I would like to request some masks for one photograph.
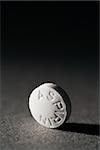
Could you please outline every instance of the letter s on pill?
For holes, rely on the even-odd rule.
[[[71,113],[71,102],[68,96],[64,90],[60,87],[53,83],[45,83],[41,85],[34,89],[30,95],[29,100],[29,108],[32,115],[37,122],[42,125],[48,128],[56,128],[62,125],[69,117]]]

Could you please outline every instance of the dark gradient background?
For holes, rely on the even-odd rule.
[[[98,7],[98,2],[2,2],[2,31],[2,36],[1,67],[1,86],[2,98],[1,102],[2,106],[1,117],[1,123],[0,127],[1,131],[1,149],[4,150],[50,150],[55,150],[59,149],[64,150],[66,149],[71,150],[95,150],[99,149],[99,120],[99,108],[98,85],[98,30],[99,26]],[[55,130],[45,128],[37,124],[31,116],[28,107],[28,97],[33,88],[39,84],[47,81],[51,81],[55,82],[67,92],[72,102],[72,115],[62,128]]]

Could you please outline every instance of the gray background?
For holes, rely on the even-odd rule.
[[[98,2],[48,2],[2,2],[2,30],[1,75],[1,103],[0,132],[1,136],[0,141],[0,146],[1,150],[46,150],[57,149],[66,150],[64,149],[73,150],[98,150],[100,138],[99,135],[99,109],[98,86]],[[68,121],[59,129],[48,129],[41,126],[32,118],[28,108],[28,98],[32,90],[38,85],[47,81],[53,81],[63,88],[68,94],[72,103],[72,112]]]

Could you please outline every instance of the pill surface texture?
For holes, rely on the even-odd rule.
[[[69,118],[71,111],[71,104],[69,99],[66,93],[59,87],[55,84],[51,83],[45,83],[39,86],[35,89],[34,89],[30,95],[29,100],[29,108],[32,115],[37,122],[42,125],[49,128],[56,128],[60,126]]]

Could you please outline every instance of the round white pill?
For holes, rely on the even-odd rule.
[[[42,125],[49,128],[56,128],[63,124],[69,117],[71,112],[71,104],[70,100],[68,96],[63,89],[62,89],[55,84],[53,83],[45,83],[41,85],[40,86],[33,90],[29,98],[29,108],[32,115],[37,122]]]

